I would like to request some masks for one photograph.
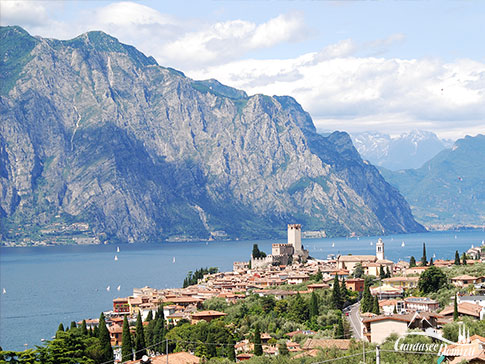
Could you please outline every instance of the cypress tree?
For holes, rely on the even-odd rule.
[[[95,337],[99,337],[99,326],[95,326],[93,330],[93,336]]]
[[[88,335],[91,337],[95,336],[94,335],[92,326],[91,325],[88,331]]]
[[[372,311],[373,299],[371,294],[370,291],[369,285],[367,281],[365,281],[364,284],[364,291],[363,296],[361,302],[361,310],[363,313]]]
[[[457,294],[455,293],[454,301],[454,305],[453,320],[456,321],[458,320],[459,316],[458,307],[457,298]]]
[[[434,265],[433,258],[432,256],[430,259],[429,265],[432,266]]]
[[[135,356],[136,360],[141,359],[146,353],[145,344],[144,331],[140,312],[138,312],[137,320],[136,322],[135,339],[135,343],[134,347],[135,351]]]
[[[423,244],[423,255],[421,259],[421,264],[422,266],[426,266],[427,264],[426,247],[424,241]]]
[[[107,329],[105,318],[103,313],[101,313],[99,321],[98,334],[101,350],[102,356],[101,358],[102,362],[109,361],[113,361],[113,351],[111,345],[110,337],[108,327]]]
[[[261,341],[260,330],[258,325],[257,325],[255,330],[254,337],[254,353],[256,356],[260,356],[263,355],[263,351]]]
[[[395,304],[393,310],[393,314],[397,314],[397,304]]]
[[[375,314],[379,315],[380,313],[379,303],[378,298],[376,295],[374,298],[372,312]]]
[[[460,265],[460,259],[458,251],[456,249],[455,253],[455,257],[454,264],[456,265]]]
[[[60,323],[57,330],[56,334],[56,338],[58,338],[58,333],[60,332],[64,332],[64,328],[63,323]]]
[[[416,267],[416,261],[414,256],[411,256],[410,260],[409,265],[410,268],[415,267]]]
[[[321,282],[323,278],[323,275],[321,271],[320,272],[320,268],[318,268],[318,270],[314,278],[316,282]]]
[[[343,306],[348,299],[349,297],[349,293],[346,286],[345,278],[343,276],[340,286],[340,290],[342,306],[343,308]]]
[[[153,315],[151,310],[150,310],[147,316],[145,321],[148,322],[152,321],[153,319]]]
[[[381,264],[380,266],[379,273],[380,279],[382,279],[386,278],[386,276],[383,268]]]
[[[342,306],[342,299],[340,290],[340,286],[338,278],[338,274],[336,274],[334,280],[332,294],[331,302],[333,308],[341,310]]]
[[[463,251],[462,258],[462,265],[467,265],[466,257],[466,253],[464,252]]]
[[[165,329],[164,320],[163,318],[159,318],[155,320],[155,323],[153,331],[152,345],[154,345],[153,350],[155,350],[159,352],[160,353],[164,352],[166,349],[163,344],[165,344],[163,342],[165,338]]]
[[[312,292],[311,298],[310,301],[310,308],[309,312],[310,316],[310,319],[319,315],[318,300],[317,296],[316,296],[315,292]]]
[[[234,362],[236,362],[236,357],[235,350],[234,345],[235,347],[235,342],[233,336],[231,335],[228,337],[226,351],[226,355],[228,359]]]
[[[339,315],[338,321],[335,334],[335,338],[338,339],[343,339],[344,337],[344,328],[343,324],[342,315]]]
[[[70,329],[68,330],[74,329],[78,326],[77,325],[75,321],[71,321],[70,325]]]
[[[128,320],[126,315],[125,315],[123,323],[122,342],[122,362],[129,361],[133,360],[133,350],[132,341]]]
[[[83,320],[82,323],[81,328],[81,332],[83,336],[87,336],[88,334],[87,325],[85,320]]]
[[[391,273],[389,267],[390,266],[387,266],[386,273],[386,278],[390,278],[391,277]]]

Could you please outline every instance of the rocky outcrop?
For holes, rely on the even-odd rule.
[[[291,97],[248,96],[242,91],[222,85],[215,80],[194,81],[175,70],[159,66],[153,59],[101,32],[89,32],[69,41],[35,38],[19,27],[2,27],[1,32],[2,48],[0,112],[0,214],[4,215],[2,229],[3,239],[18,239],[24,234],[51,236],[62,230],[74,236],[76,232],[69,228],[73,223],[88,224],[90,233],[102,240],[136,241],[222,237],[239,238],[275,236],[284,232],[286,222],[300,222],[308,230],[326,230],[330,235],[395,233],[424,230],[414,219],[406,202],[394,188],[387,184],[374,167],[363,162],[346,133],[337,132],[327,137],[318,136],[309,114]]]

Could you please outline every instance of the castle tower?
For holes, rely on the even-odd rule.
[[[376,244],[376,256],[378,260],[384,260],[384,244],[381,238],[379,238],[377,243]]]
[[[302,251],[301,234],[301,224],[288,224],[288,244],[291,244],[294,248],[295,253],[301,253]]]

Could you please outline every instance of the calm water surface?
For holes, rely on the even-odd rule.
[[[116,253],[116,246],[88,246],[21,248],[0,248],[0,287],[6,290],[6,294],[0,294],[0,344],[4,349],[19,350],[41,344],[41,339],[50,339],[61,321],[67,326],[71,321],[99,317],[100,312],[112,309],[112,298],[130,296],[134,287],[150,286],[156,288],[180,287],[187,272],[198,268],[215,266],[224,271],[231,270],[233,261],[248,260],[253,244],[258,243],[261,250],[270,253],[272,242],[284,242],[275,240],[253,241],[147,244],[139,245],[120,245],[120,252]],[[454,258],[455,249],[462,253],[473,245],[478,246],[485,238],[485,231],[461,231],[457,232],[435,232],[423,234],[392,235],[383,237],[386,258],[396,261],[400,259],[408,260],[412,254],[418,260],[422,254],[422,243],[426,242],[428,259],[435,254],[437,258]],[[329,254],[374,254],[377,237],[363,237],[359,238],[304,239],[303,243],[313,257],[323,259]],[[406,247],[400,247],[403,240]],[[116,254],[119,260],[114,260]],[[115,288],[120,286],[120,292]]]

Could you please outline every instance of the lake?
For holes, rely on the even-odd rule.
[[[271,240],[246,241],[146,244],[119,245],[120,252],[112,245],[18,248],[0,248],[0,286],[7,292],[0,295],[0,344],[4,349],[21,350],[41,345],[41,339],[51,339],[61,321],[68,326],[70,322],[90,318],[97,318],[101,312],[112,309],[112,298],[131,296],[133,288],[147,286],[157,288],[180,287],[188,271],[194,271],[198,268],[215,266],[224,271],[232,270],[233,261],[248,260],[254,243],[258,243],[260,249],[270,254],[272,243],[285,241]],[[454,231],[384,236],[385,257],[394,261],[401,259],[408,260],[412,254],[418,261],[422,254],[422,242],[426,243],[428,260],[435,253],[436,259],[443,258],[454,259],[455,249],[462,253],[473,245],[478,246],[485,238],[485,231]],[[329,254],[374,254],[377,237],[304,239],[303,244],[313,257],[323,259]],[[406,247],[400,247],[403,240]]]

